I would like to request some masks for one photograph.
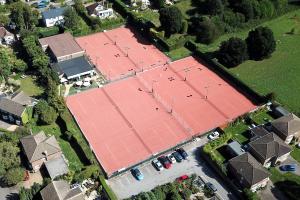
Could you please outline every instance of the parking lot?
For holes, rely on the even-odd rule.
[[[202,177],[205,182],[210,182],[214,184],[218,190],[217,193],[222,199],[227,200],[232,200],[237,199],[228,189],[217,176],[210,168],[201,157],[199,151],[199,147],[204,144],[208,139],[204,138],[199,141],[195,141],[188,144],[183,147],[189,154],[189,158],[181,163],[177,163],[173,164],[171,168],[158,171],[153,167],[151,163],[148,163],[138,168],[144,174],[144,178],[142,181],[138,181],[132,176],[131,172],[127,172],[117,177],[112,178],[108,180],[108,183],[116,194],[120,199],[126,198],[144,191],[149,191],[158,185],[161,185],[173,181],[177,178],[183,175],[189,175],[194,173]]]

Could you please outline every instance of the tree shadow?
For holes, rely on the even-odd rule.
[[[6,194],[6,199],[9,200],[19,200],[19,194],[17,193],[11,193],[7,195]]]
[[[299,200],[300,198],[300,184],[294,181],[287,180],[285,181],[280,181],[275,183],[276,188],[272,188],[273,195],[279,198],[276,199],[281,199],[281,195],[278,193],[277,189],[281,190],[288,198],[288,199],[295,200]]]

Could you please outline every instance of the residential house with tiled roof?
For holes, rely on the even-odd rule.
[[[286,144],[289,144],[292,140],[294,137],[298,142],[300,138],[300,119],[295,115],[291,113],[289,114],[281,117],[271,122],[273,132],[277,134],[281,139],[285,141]]]
[[[64,180],[60,180],[58,181],[54,181],[49,184],[43,189],[40,192],[41,196],[43,200],[84,200],[84,195],[80,187],[78,187],[71,189],[69,184]]]
[[[59,62],[79,57],[84,55],[85,51],[78,45],[74,38],[69,32],[65,32],[65,33],[39,39],[39,42],[42,47],[44,51],[46,51],[49,55],[55,62]]]
[[[254,192],[258,189],[264,187],[268,184],[269,180],[269,173],[261,166],[250,153],[244,153],[229,160],[228,163],[227,167],[228,171],[236,180],[243,188],[247,188]]]
[[[2,26],[1,28],[0,26],[0,44],[7,45],[11,45],[15,40],[14,34],[13,34],[6,29],[6,28]]]
[[[38,171],[43,164],[47,161],[54,159],[59,158],[62,156],[62,152],[60,147],[55,137],[56,136],[53,136],[47,137],[43,131],[42,131],[38,133],[38,134],[26,136],[20,139],[22,147],[28,161],[30,167],[34,172]]]
[[[279,162],[282,162],[286,160],[290,154],[291,150],[291,148],[286,144],[275,134],[271,132],[263,136],[262,136],[257,139],[252,141],[248,144],[249,148],[249,152],[265,167],[269,167]]]
[[[104,1],[100,2],[97,2],[86,7],[87,10],[89,15],[94,16],[96,16],[100,18],[101,19],[103,19],[111,17],[114,15],[113,10],[112,8],[108,7],[109,4]]]

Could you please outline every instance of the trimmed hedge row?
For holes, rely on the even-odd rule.
[[[201,52],[198,48],[197,44],[194,42],[189,40],[185,45],[186,48],[193,52],[193,54],[203,62],[207,64],[205,65],[208,67],[217,74],[226,80],[234,86],[238,91],[246,96],[254,102],[255,104],[260,105],[265,103],[270,100],[270,96],[269,94],[264,96],[261,95],[255,91],[239,79],[226,70],[221,64],[216,61],[211,59],[205,54]]]
[[[44,28],[39,29],[38,32],[38,37],[41,38],[52,36],[60,33],[60,31],[59,27],[55,26],[54,27]]]
[[[99,181],[100,179],[101,184],[103,187],[106,194],[110,200],[118,200],[118,199],[115,194],[112,190],[106,183],[104,176],[99,176]]]

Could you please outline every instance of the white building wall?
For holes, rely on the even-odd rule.
[[[51,27],[61,22],[61,20],[62,22],[64,17],[63,16],[59,16],[55,18],[45,19],[44,18],[44,22],[46,26],[47,27]]]

